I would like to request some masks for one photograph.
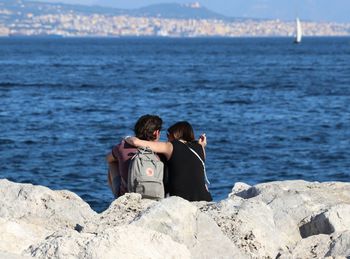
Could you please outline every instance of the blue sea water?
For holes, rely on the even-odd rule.
[[[34,38],[0,38],[0,178],[7,178],[13,181],[44,185],[54,189],[67,189],[77,193],[97,211],[101,211],[108,207],[113,198],[107,185],[105,156],[122,137],[132,133],[133,126],[138,117],[147,113],[160,115],[165,122],[164,129],[179,120],[187,120],[192,123],[197,134],[205,132],[208,138],[207,155],[207,171],[211,184],[210,189],[215,200],[225,198],[235,182],[241,181],[251,184],[276,180],[301,179],[316,181],[350,181],[350,38],[305,38],[302,44],[294,45],[291,38],[211,38],[189,39],[153,38],[82,38],[66,39]],[[164,131],[161,139],[166,138]]]

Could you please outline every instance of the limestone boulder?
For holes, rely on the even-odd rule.
[[[333,206],[327,210],[324,214],[325,217],[328,221],[330,225],[333,232],[340,232],[348,230],[350,230],[350,204],[339,204],[335,206]]]
[[[46,229],[56,230],[58,228],[70,227],[74,229],[78,225],[84,225],[95,217],[98,214],[92,210],[89,205],[85,202],[77,195],[68,191],[54,191],[42,186],[37,186],[30,184],[21,184],[15,183],[2,179],[0,182],[0,217],[4,219],[8,219],[12,220],[17,219],[30,224],[40,226]]]
[[[91,259],[137,258],[160,258],[191,258],[189,250],[183,245],[173,241],[169,236],[147,229],[135,226],[128,225],[126,226],[119,226],[106,229],[99,233],[81,233],[72,230],[60,231],[53,233],[40,243],[32,245],[22,254],[25,256],[47,259],[51,258],[78,259],[82,258]]]
[[[32,244],[38,242],[42,240],[52,232],[42,227],[37,225],[31,224],[18,220],[11,220],[0,218],[0,251],[2,251],[16,255],[18,255]]]
[[[99,214],[95,212],[80,197],[68,191],[53,191],[45,187],[28,184],[19,184],[0,179],[0,258],[98,258],[320,258],[346,258],[350,256],[350,183],[329,182],[325,183],[298,181],[284,181],[258,184],[253,186],[242,183],[236,183],[227,199],[217,202],[190,202],[178,197],[170,197],[158,202],[141,198],[140,194],[127,194],[112,202],[107,210]]]
[[[241,182],[236,182],[238,183],[235,183],[230,194],[229,193],[228,197],[236,196],[240,197],[244,199],[248,199],[252,197],[254,197],[258,195],[257,190],[254,186],[251,186],[245,183]]]
[[[29,259],[32,257],[25,256],[14,254],[13,254],[6,252],[0,250],[0,258],[9,259]]]
[[[350,258],[350,230],[348,230],[338,234],[334,234],[332,237],[332,241],[333,240],[330,246],[330,248],[326,256]]]
[[[293,248],[292,254],[285,254],[281,257],[284,258],[307,259],[312,258],[325,258],[327,253],[329,252],[330,246],[332,241],[332,237],[328,235],[324,234],[319,234],[321,235],[314,235],[300,240],[297,245]]]
[[[142,199],[141,195],[136,193],[127,193],[114,201],[113,201],[109,207],[109,208],[104,211],[97,216],[95,220],[90,222],[82,231],[98,232],[102,231],[107,228],[118,226],[127,225],[129,224],[144,211],[157,202],[153,200],[146,199]]]
[[[295,222],[300,222],[305,218],[332,207],[339,204],[350,204],[350,185],[346,183],[334,182],[318,183],[320,182],[310,182],[299,180],[295,180],[293,181],[282,181],[259,184],[255,186],[257,194],[255,198],[260,200],[267,204],[275,211],[284,211],[288,214],[291,215]]]
[[[283,255],[282,258],[298,258],[302,259],[315,258],[350,258],[350,230],[348,231],[333,233],[332,235],[322,234],[315,235],[302,239],[293,250],[292,256],[287,256]]]
[[[348,229],[348,206],[350,202],[350,184],[333,182],[327,183],[299,181],[285,181],[266,183],[250,186],[243,183],[237,183],[233,188],[229,198],[218,203],[205,205],[199,209],[211,216],[217,223],[225,234],[242,250],[248,253],[254,258],[269,257],[274,258],[283,255],[291,254],[294,248],[301,246],[302,240],[312,235],[323,234],[330,235],[335,232]],[[320,231],[311,231],[318,228],[324,229]],[[317,218],[317,214],[323,216]],[[320,241],[323,245],[325,240]]]
[[[241,252],[222,232],[213,219],[201,212],[196,206],[181,198],[177,197],[170,197],[159,202],[150,207],[136,218],[132,224],[138,226],[169,235],[174,241],[185,245],[191,252],[192,258],[247,258],[247,255]]]
[[[239,197],[230,196],[232,197],[216,204],[209,204],[199,209],[211,216],[215,220],[222,231],[244,254],[248,254],[252,258],[275,258],[284,251],[288,251],[287,245],[289,240],[276,228],[273,211],[264,203],[258,200],[245,200]]]
[[[328,209],[323,210],[302,220],[299,227],[301,235],[304,238],[309,236],[321,234],[331,234],[335,232],[340,232],[350,230],[350,204],[344,204],[340,205],[333,206]]]

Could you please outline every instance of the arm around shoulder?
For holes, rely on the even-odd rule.
[[[149,141],[142,140],[136,137],[129,137],[124,140],[135,147],[148,147],[154,152],[163,154],[166,156],[167,160],[169,160],[172,154],[173,148],[172,142]]]

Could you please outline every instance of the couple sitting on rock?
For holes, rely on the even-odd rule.
[[[155,115],[144,115],[138,119],[134,127],[135,137],[127,137],[114,147],[111,152],[107,156],[107,160],[109,164],[108,182],[115,196],[118,197],[128,192],[128,174],[130,162],[139,147],[147,147],[159,155],[165,165],[164,183],[165,189],[165,195],[178,196],[190,201],[211,201],[212,197],[207,188],[204,162],[205,156],[206,136],[203,134],[196,142],[192,126],[186,121],[177,122],[167,130],[167,135],[168,141],[165,142],[159,141],[162,124],[162,119]]]

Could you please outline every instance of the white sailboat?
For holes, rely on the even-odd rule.
[[[302,38],[302,30],[301,23],[299,19],[300,18],[296,18],[296,33],[294,43],[300,43]]]

